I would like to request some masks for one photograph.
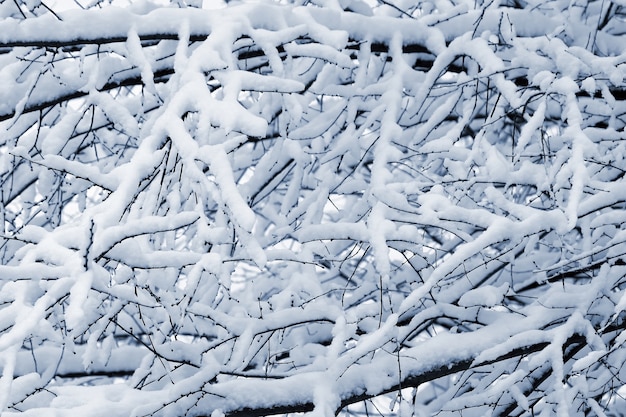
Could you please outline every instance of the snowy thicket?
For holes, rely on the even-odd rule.
[[[321,417],[352,413],[410,416],[614,416],[625,412],[626,342],[626,177],[626,3],[622,0],[424,0],[314,0],[304,4],[248,3],[203,9],[177,2],[169,7],[136,0],[128,7],[97,1],[65,10],[34,0],[0,3],[0,208],[4,226],[0,242],[0,404],[2,416],[254,416],[302,412]]]

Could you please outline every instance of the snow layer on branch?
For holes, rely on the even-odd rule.
[[[221,10],[145,5],[65,11],[55,16],[33,1],[0,22],[0,213],[4,226],[0,248],[0,338],[4,415],[213,415],[311,412],[331,416],[347,404],[360,414],[381,398],[397,399],[402,414],[571,415],[600,410],[609,416],[624,379],[624,232],[624,71],[623,12],[614,4],[506,3],[397,2],[355,7],[343,1],[301,5],[232,4]]]

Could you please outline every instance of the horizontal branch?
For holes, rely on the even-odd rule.
[[[446,353],[441,351],[442,344],[437,335],[430,346],[429,342],[401,352],[398,358],[389,357],[380,362],[375,360],[362,364],[353,364],[339,377],[331,377],[330,384],[336,383],[339,391],[340,403],[337,413],[347,406],[406,388],[414,388],[426,383],[460,372],[469,371],[515,358],[521,358],[541,351],[550,346],[551,342],[544,341],[516,347],[493,358],[477,361],[478,357],[490,348],[480,331],[465,333],[452,336],[462,338],[458,340],[450,340],[443,345],[464,346],[457,351],[450,351],[449,360],[445,360]],[[277,402],[270,405],[266,402],[236,408],[231,401],[222,410],[228,417],[257,417],[281,414],[312,411],[315,407],[312,390],[284,398],[271,398]],[[317,376],[303,374],[287,377],[281,380],[251,381],[241,378],[213,386],[207,391],[217,396],[229,393],[230,383],[239,383],[238,388],[246,388],[248,383],[256,384],[249,386],[260,392],[281,392],[295,386],[312,386],[323,381],[327,374],[317,372]],[[577,352],[587,345],[586,335],[575,333],[567,339],[561,347],[566,354],[564,358],[566,362],[574,358],[573,351]],[[342,379],[349,381],[363,381],[355,375],[376,378],[379,388],[374,392],[367,389],[365,380],[358,386],[342,383]],[[626,327],[626,320],[619,320],[599,332],[603,335],[623,331]],[[398,359],[402,368],[401,377],[395,373],[393,363],[398,368]],[[517,335],[523,330],[523,326],[510,332]],[[495,345],[501,344],[501,340],[492,340]],[[497,337],[508,338],[506,333]],[[333,370],[329,370],[331,376]]]
[[[79,39],[63,43],[57,40],[21,41],[12,42],[11,46],[29,46],[43,48],[54,48],[66,46],[73,46],[91,44],[96,45],[109,42],[125,42],[127,37],[112,37],[110,38]],[[76,90],[61,94],[53,98],[33,103],[27,103],[20,113],[26,114],[43,110],[62,103],[88,96],[88,92]],[[129,68],[129,75],[107,83],[101,87],[98,91],[109,91],[124,87],[140,86],[144,84],[138,68]],[[154,83],[165,82],[175,73],[173,66],[164,65],[153,72]],[[236,56],[242,61],[254,58],[265,57],[265,52],[258,48],[250,48]],[[148,34],[139,38],[143,40],[157,40],[178,39],[178,34]],[[372,44],[372,53],[385,53],[389,49],[385,44]],[[405,45],[406,53],[421,51],[428,51],[421,45]],[[11,119],[17,114],[15,110],[0,114],[0,122]],[[208,35],[196,35],[189,38],[190,41],[200,41],[206,39]],[[283,60],[287,57],[286,52],[283,46],[278,46],[277,50]],[[0,42],[0,50],[9,44]],[[347,49],[357,49],[354,43]]]
[[[92,45],[102,45],[116,43],[124,43],[128,40],[128,35],[113,35],[115,36],[92,37],[81,37],[70,39],[22,39],[8,40],[4,42],[0,42],[0,51],[20,47],[51,48],[61,48]],[[139,35],[139,39],[144,42],[157,42],[165,40],[180,40],[180,36],[176,33],[151,33]],[[203,33],[201,34],[191,34],[188,39],[191,42],[202,41],[208,39],[209,33]]]
[[[415,388],[424,383],[457,373],[496,363],[513,358],[521,357],[538,352],[550,345],[546,341],[514,349],[492,360],[475,363],[475,357],[471,357],[451,363],[444,363],[438,366],[415,373],[410,373],[394,384],[387,387],[376,393],[360,392],[341,399],[341,404],[336,414],[347,406],[406,388]],[[246,407],[226,413],[230,417],[259,417],[282,414],[304,412],[311,412],[315,406],[314,401],[302,402],[304,403],[286,405],[278,404],[272,407],[250,408]],[[566,341],[562,348],[566,349],[571,345],[585,343],[585,336],[576,334]]]
[[[26,114],[47,109],[56,105],[87,96],[87,92],[75,90],[61,94],[51,99],[26,104],[20,113]],[[409,44],[403,46],[403,52],[407,54],[416,53],[425,54],[414,62],[414,67],[423,70],[428,70],[434,64],[436,56],[430,54],[427,48],[419,44]],[[110,91],[122,87],[143,86],[143,80],[137,68],[130,68],[131,75],[106,83],[98,91]],[[171,66],[164,65],[163,67],[154,71],[153,75],[155,83],[166,82],[175,71]],[[252,48],[244,52],[240,52],[237,56],[240,61],[256,58],[265,57],[264,50]],[[155,40],[178,39],[178,35],[172,34],[154,34],[142,36],[142,40]],[[626,100],[626,89],[616,87],[609,90],[615,100],[620,101]],[[56,40],[36,42],[26,42],[29,46],[50,47],[60,47]],[[376,54],[388,53],[388,45],[381,43],[376,43],[371,45],[371,51]],[[102,38],[90,40],[92,44],[108,42],[123,42],[126,38]],[[0,114],[0,122],[13,118],[16,114],[15,110]],[[521,75],[514,80],[517,85],[521,87],[528,86],[528,80]],[[467,69],[452,63],[448,69],[452,72],[458,73]],[[284,47],[280,46],[276,48],[283,60],[287,57]],[[191,41],[206,39],[206,35],[198,35],[190,38]],[[583,90],[575,94],[579,97],[591,97],[588,93]],[[87,41],[82,39],[65,45],[83,44]],[[357,49],[357,44],[353,43],[345,49]],[[253,69],[258,69],[264,65],[258,65]]]
[[[88,96],[89,92],[79,91],[73,91],[68,93],[62,94],[54,98],[26,105],[20,113],[26,114],[43,110],[54,106],[63,103]],[[143,85],[143,82],[138,70],[134,70],[129,77],[110,82],[101,87],[98,91],[109,91],[123,87],[129,87]],[[164,82],[174,73],[174,69],[168,67],[154,71],[154,79],[155,83]],[[0,113],[0,122],[11,119],[15,116],[16,111],[4,113]]]

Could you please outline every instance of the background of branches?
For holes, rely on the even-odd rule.
[[[0,212],[4,227],[0,244],[0,405],[4,415],[207,415],[252,416],[290,413],[466,416],[605,416],[623,413],[624,343],[625,204],[626,5],[619,1],[407,1],[364,3],[357,0],[300,4],[243,4],[210,11],[179,3],[165,7],[142,3],[123,9],[100,2],[64,13],[37,1],[0,4]]]

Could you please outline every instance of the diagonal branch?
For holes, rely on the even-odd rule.
[[[382,367],[374,361],[370,363],[355,365],[336,380],[340,398],[340,405],[336,413],[348,406],[405,388],[414,388],[426,383],[460,372],[476,370],[481,367],[498,363],[511,359],[524,357],[541,351],[551,344],[547,342],[539,342],[515,348],[493,359],[476,362],[479,352],[462,357],[462,354],[445,363],[438,358],[439,363],[432,366],[425,365],[414,369],[406,369],[402,371],[402,377],[393,379],[387,378],[387,382],[392,381],[375,392],[368,391],[365,386],[356,386],[349,384],[342,384],[341,379],[345,378],[349,381],[354,381],[353,374],[364,375],[380,375],[381,380],[391,375],[380,374],[382,368],[388,374],[392,368]],[[229,417],[254,417],[312,411],[315,407],[311,389],[307,394],[301,393],[299,399],[279,401],[272,405],[262,404],[238,408],[223,407],[222,411]],[[573,334],[565,342],[562,348],[565,353],[564,361],[569,361],[587,345],[586,338],[583,334]],[[291,387],[304,382],[305,375],[296,375],[279,380],[254,381],[253,384],[266,384],[269,392],[281,392],[279,387]],[[623,330],[626,326],[626,321],[607,327],[603,333]],[[213,386],[216,393],[227,392],[230,383],[225,383],[221,388],[220,384]],[[419,360],[419,349],[414,348],[409,351],[415,354],[406,360]],[[240,382],[239,388],[245,387],[248,381],[240,379],[231,382]],[[314,377],[306,380],[310,384],[320,381]],[[260,385],[254,385],[255,389],[265,392],[265,388]]]

